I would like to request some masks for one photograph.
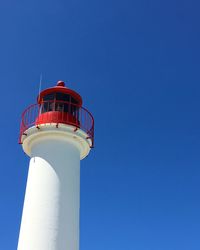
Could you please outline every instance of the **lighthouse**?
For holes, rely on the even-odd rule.
[[[94,144],[94,120],[92,115],[87,109],[82,106],[82,97],[76,92],[66,87],[64,81],[58,81],[56,86],[46,89],[40,92],[37,98],[37,103],[29,106],[22,114],[19,141],[24,151],[30,158],[29,168],[23,210],[19,237],[18,246],[18,250],[79,250],[79,221],[80,199],[80,160],[84,159],[89,153]]]

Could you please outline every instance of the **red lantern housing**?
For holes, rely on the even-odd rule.
[[[41,91],[37,99],[37,104],[31,105],[23,112],[20,133],[20,144],[21,142],[21,137],[29,127],[36,125],[39,128],[40,125],[45,124],[54,123],[58,126],[60,123],[70,125],[75,127],[75,129],[81,129],[88,134],[88,138],[90,138],[93,143],[94,129],[94,120],[90,112],[86,109],[82,107],[82,97],[76,92],[66,87],[64,81],[58,81],[56,86]]]

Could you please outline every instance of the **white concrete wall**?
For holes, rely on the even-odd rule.
[[[44,138],[44,139],[32,146],[28,178],[27,183],[21,226],[18,246],[18,250],[79,250],[79,218],[80,196],[80,152],[76,147],[68,142],[53,138]]]

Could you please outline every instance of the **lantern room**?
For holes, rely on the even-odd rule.
[[[22,114],[21,122],[20,131],[19,143],[23,143],[23,139],[28,135],[27,131],[31,128],[37,128],[40,132],[45,125],[55,127],[59,130],[59,124],[68,125],[72,128],[75,132],[79,130],[85,132],[89,141],[90,139],[92,143],[91,145],[93,148],[94,134],[94,120],[92,115],[87,109],[82,106],[82,99],[80,95],[76,92],[66,87],[64,81],[58,81],[56,86],[43,90],[39,94],[37,98],[37,103],[31,105],[26,108]]]
[[[65,88],[65,83],[62,81],[58,81],[57,86],[43,90],[39,95],[37,99],[40,111],[38,118],[36,119],[36,123],[37,125],[47,123],[62,123],[74,125],[78,127],[79,127],[80,124],[79,119],[79,110],[82,105],[82,99],[80,95],[76,92],[66,87]]]

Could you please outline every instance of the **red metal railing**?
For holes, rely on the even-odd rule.
[[[29,128],[33,126],[38,126],[45,123],[57,123],[57,125],[61,123],[71,125],[81,129],[86,132],[88,136],[92,141],[92,148],[94,144],[94,120],[92,114],[86,109],[75,104],[67,102],[61,101],[46,101],[41,104],[34,104],[29,106],[22,114],[21,124],[20,128],[20,132],[19,143],[23,143],[21,139],[22,135],[26,135],[25,131]]]

